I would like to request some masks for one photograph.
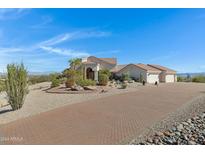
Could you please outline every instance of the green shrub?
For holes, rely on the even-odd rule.
[[[60,80],[60,84],[65,84],[65,83],[67,79],[68,78],[63,77],[63,78],[58,79]]]
[[[19,65],[15,64],[11,64],[7,65],[7,71],[6,86],[6,90],[8,98],[8,102],[11,106],[13,110],[17,110],[21,108],[23,105],[25,98],[25,97],[28,92],[27,76],[27,72],[23,64]]]
[[[43,82],[47,82],[51,81],[51,76],[47,75],[30,75],[29,78],[29,83],[34,84],[35,84]]]
[[[60,86],[60,80],[55,77],[53,77],[51,81],[52,83],[51,84],[51,88]]]
[[[99,85],[106,86],[108,84],[109,78],[106,74],[99,74]]]
[[[131,79],[128,73],[123,73],[121,77],[121,81],[127,81],[131,80]]]
[[[122,89],[126,89],[127,88],[127,84],[126,83],[122,83],[121,86]]]
[[[177,82],[183,82],[184,80],[182,77],[178,76],[177,78]]]
[[[205,83],[205,76],[197,76],[192,78],[192,82]]]
[[[80,79],[76,81],[76,84],[83,87],[86,86],[95,86],[96,84],[97,83],[93,80],[87,79]]]
[[[0,93],[6,90],[4,89],[6,88],[5,85],[5,81],[4,81],[0,79]]]
[[[107,69],[103,69],[99,71],[99,74],[104,74],[108,76],[109,79],[111,75],[111,72]]]
[[[69,88],[70,88],[75,85],[75,80],[72,78],[68,78],[65,83],[66,87]]]

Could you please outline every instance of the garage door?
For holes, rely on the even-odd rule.
[[[147,78],[147,82],[150,83],[155,83],[157,81],[159,84],[159,75],[157,74],[148,74]]]
[[[166,80],[164,80],[168,83],[169,82],[174,82],[175,79],[173,78],[175,78],[174,75],[166,75]]]

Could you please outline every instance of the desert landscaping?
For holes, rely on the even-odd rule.
[[[156,86],[152,84],[148,84],[144,86],[140,83],[129,83],[126,89],[120,89],[116,87],[107,86],[102,89],[90,93],[78,94],[59,94],[46,92],[51,83],[46,82],[44,83],[36,84],[29,87],[30,92],[26,97],[24,105],[20,110],[14,111],[10,111],[11,107],[7,106],[2,107],[0,117],[1,124],[0,130],[3,135],[7,137],[18,136],[23,138],[22,140],[6,141],[2,144],[177,144],[177,143],[168,139],[167,143],[160,139],[151,141],[151,137],[147,138],[147,136],[151,136],[159,131],[164,134],[164,130],[172,128],[176,124],[191,118],[197,114],[203,114],[204,108],[204,84],[198,83],[178,83],[160,84]],[[170,120],[170,118],[168,127],[166,122],[151,130],[152,126],[170,116],[170,112],[178,118]],[[192,141],[190,142],[179,142],[178,144],[203,144],[204,142]],[[199,121],[196,117],[195,120],[190,122],[202,124],[203,121]],[[144,133],[143,140],[138,140],[138,136],[140,136]],[[199,104],[191,108],[195,110],[190,110],[190,104]],[[200,129],[196,129],[195,133],[197,133],[204,128],[200,126]],[[186,127],[184,127],[181,133],[186,132]],[[147,135],[146,133],[147,128],[149,133]],[[0,100],[6,102],[4,98]],[[178,114],[174,113],[178,110]],[[173,135],[173,131],[169,133]],[[183,137],[179,138],[183,141]],[[3,93],[0,97],[3,98]],[[198,100],[198,97],[203,98]],[[165,136],[163,136],[166,140],[166,134]]]
[[[205,144],[204,127],[205,97],[205,83],[194,83],[201,80],[193,78],[193,80],[182,78],[177,79],[182,82],[176,82],[175,78],[169,83],[157,81],[153,83],[147,83],[140,73],[138,78],[131,76],[130,73],[124,73],[120,76],[116,76],[108,69],[103,69],[99,70],[97,77],[94,78],[94,73],[88,68],[89,72],[83,71],[85,69],[80,59],[73,59],[69,61],[71,68],[65,69],[62,73],[40,76],[29,76],[23,64],[8,64],[7,73],[1,81],[0,106],[0,121],[1,143],[4,144],[145,144]],[[151,68],[141,64],[138,66],[156,71],[156,68]],[[166,69],[165,73],[169,74],[170,69],[162,67],[162,69]]]

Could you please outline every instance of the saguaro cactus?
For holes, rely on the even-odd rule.
[[[19,64],[8,64],[7,67],[7,71],[6,88],[7,95],[8,97],[8,101],[11,106],[13,110],[17,110],[21,108],[23,105],[25,98],[25,97],[28,92],[27,76],[27,72],[23,64],[17,65]]]

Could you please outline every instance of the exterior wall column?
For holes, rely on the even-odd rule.
[[[84,79],[87,79],[86,69],[87,69],[85,65],[84,68],[83,75]]]
[[[100,67],[100,66],[101,65],[97,64],[94,70],[94,79],[97,83],[98,82],[98,78]]]
[[[94,71],[94,80],[97,81],[98,81],[98,71]]]

